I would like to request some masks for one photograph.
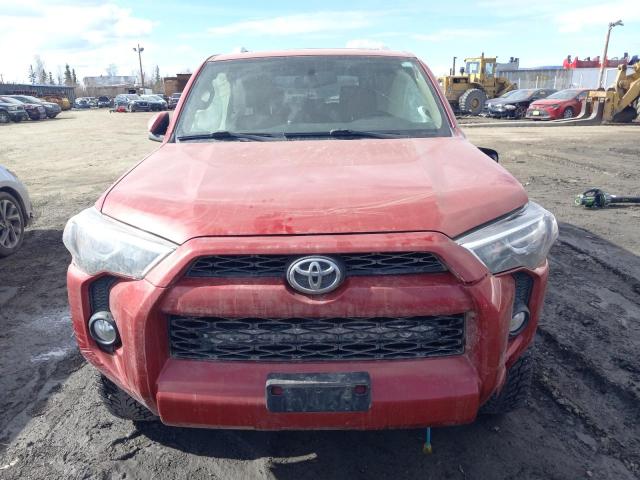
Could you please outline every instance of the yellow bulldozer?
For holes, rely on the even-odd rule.
[[[619,66],[615,83],[612,88],[593,90],[589,91],[586,98],[583,102],[580,114],[574,119],[563,122],[583,125],[588,124],[611,123],[630,123],[638,116],[640,105],[640,61],[634,64],[632,73],[627,73],[628,68],[625,64]]]
[[[482,112],[487,99],[498,97],[507,92],[518,88],[505,77],[496,77],[496,57],[485,57],[483,52],[480,57],[465,58],[465,66],[460,69],[460,75],[455,75],[455,58],[451,75],[438,78],[447,99],[455,111],[463,114],[478,115]]]

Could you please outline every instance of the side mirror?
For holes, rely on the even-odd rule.
[[[153,141],[162,142],[168,128],[169,124],[170,117],[168,112],[164,111],[158,113],[152,117],[148,124],[148,138]]]
[[[476,147],[482,152],[496,162],[499,163],[499,157],[498,152],[492,149],[484,147]]]

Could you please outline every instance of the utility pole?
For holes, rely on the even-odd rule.
[[[606,87],[603,84],[604,71],[606,67],[609,41],[611,30],[616,26],[623,26],[622,20],[617,20],[619,21],[609,23],[608,29],[605,42],[604,51],[601,60],[601,66],[599,74],[598,84],[598,88],[602,88]]]
[[[141,54],[144,50],[145,49],[138,44],[136,49],[134,46],[133,50],[138,53],[139,59],[141,85],[144,93],[144,76],[141,59]]]

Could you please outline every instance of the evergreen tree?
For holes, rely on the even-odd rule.
[[[65,65],[64,76],[64,84],[70,87],[73,83],[72,75],[68,64]]]
[[[54,78],[53,80],[52,74],[50,71],[48,75],[49,83],[49,84],[54,85],[55,85]]]
[[[39,83],[42,84],[46,84],[48,76],[47,75],[46,71],[43,69],[42,69],[39,74]]]
[[[35,84],[36,80],[36,74],[33,69],[33,65],[29,65],[29,70],[28,77],[31,83],[34,84]]]
[[[72,69],[72,83],[74,86],[78,85],[75,69]]]

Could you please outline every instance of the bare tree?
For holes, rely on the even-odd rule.
[[[112,63],[113,64],[109,64],[106,69],[105,69],[108,76],[117,76],[118,74],[118,70],[117,65]]]

